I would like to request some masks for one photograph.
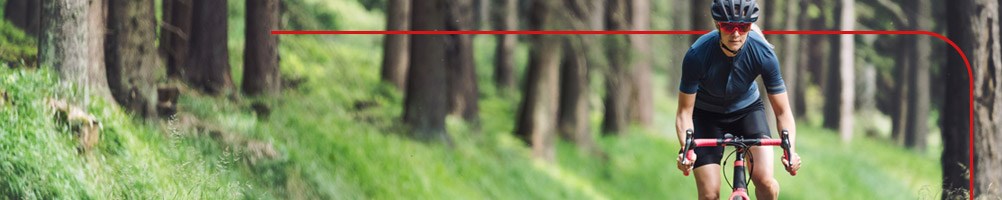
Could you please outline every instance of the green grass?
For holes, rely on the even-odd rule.
[[[262,199],[688,199],[696,196],[693,178],[682,176],[673,163],[678,148],[673,135],[675,102],[667,93],[674,90],[655,89],[655,123],[648,129],[632,128],[622,137],[596,137],[599,147],[610,156],[605,160],[582,154],[571,143],[559,142],[556,162],[550,163],[531,158],[529,150],[512,133],[520,95],[502,94],[491,86],[493,37],[476,37],[482,127],[477,128],[451,117],[446,121],[454,146],[416,142],[399,126],[403,94],[379,79],[381,36],[281,36],[282,75],[306,80],[300,87],[287,89],[277,98],[231,98],[186,94],[180,98],[180,110],[240,137],[273,143],[280,158],[250,164],[247,156],[208,137],[192,134],[191,130],[176,130],[174,122],[152,122],[135,119],[110,102],[93,97],[91,102],[80,102],[84,95],[58,82],[55,74],[45,67],[38,70],[0,67],[0,91],[8,92],[16,105],[0,104],[0,184],[0,197],[91,199],[236,199],[241,198]],[[938,155],[912,152],[878,139],[859,138],[850,144],[842,144],[834,132],[805,123],[799,127],[798,148],[805,164],[799,175],[790,177],[776,164],[782,199],[900,199],[937,198],[940,177]],[[47,97],[76,100],[103,123],[102,136],[97,149],[86,155],[77,155],[69,129],[54,122],[44,101]],[[311,21],[306,26],[358,30],[383,29],[381,13],[365,11],[357,2],[348,0],[306,0],[293,2],[297,9],[319,12],[328,19]],[[235,83],[239,84],[242,67],[242,2],[231,1],[230,48]],[[248,107],[253,102],[265,102],[273,111],[268,117],[258,116]],[[596,94],[591,101],[596,131],[601,119],[601,98]],[[516,55],[522,63],[516,71],[523,72],[528,47],[521,45]],[[671,81],[660,71],[654,78],[657,89]],[[601,88],[601,80],[593,79],[593,86]],[[358,102],[375,106],[359,109]]]
[[[168,137],[165,133],[142,121],[136,121],[111,104],[96,97],[89,97],[93,100],[84,106],[88,112],[94,114],[102,124],[100,142],[93,152],[79,155],[76,150],[76,143],[67,127],[55,122],[52,112],[44,100],[48,98],[70,99],[79,105],[83,94],[56,82],[56,75],[45,68],[38,70],[11,69],[5,66],[0,69],[0,89],[10,95],[10,101],[0,107],[0,142],[0,191],[2,197],[20,197],[33,198],[105,199],[113,197],[136,198],[152,198],[169,197],[182,199],[201,198],[236,198],[253,191],[245,187],[240,177],[231,175],[234,163],[229,161],[233,157],[220,157],[200,153],[206,148],[200,148],[201,141]]]
[[[5,19],[0,19],[0,63],[19,64],[23,64],[27,62],[32,62],[37,53],[36,42],[33,37],[28,35]],[[0,0],[0,5],[5,5],[5,1]],[[3,12],[0,8],[0,16],[3,16]]]

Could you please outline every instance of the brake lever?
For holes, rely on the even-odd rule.
[[[685,138],[683,142],[684,142],[683,148],[681,152],[683,156],[682,160],[683,164],[688,164],[689,160],[689,154],[695,154],[689,152],[693,151],[694,140],[693,135],[693,130],[691,129],[687,129]],[[688,177],[689,173],[687,171],[683,170],[683,175]]]
[[[787,160],[787,162],[783,164],[787,168],[791,167],[793,163],[792,156],[790,149],[792,145],[789,137],[789,133],[786,129],[782,130],[780,135],[781,139],[781,147],[783,150],[784,156]],[[791,171],[791,176],[796,176],[797,172],[793,171],[792,173]]]

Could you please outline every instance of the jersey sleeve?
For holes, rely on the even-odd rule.
[[[686,54],[683,59],[682,66],[681,80],[680,81],[679,88],[680,92],[687,94],[695,94],[699,88],[699,80],[702,78],[704,69],[703,64],[697,55],[696,48],[690,48]]]
[[[779,94],[785,92],[786,90],[785,84],[783,80],[780,68],[780,64],[774,52],[770,48],[764,56],[762,60],[761,67],[761,75],[763,79],[768,94]]]

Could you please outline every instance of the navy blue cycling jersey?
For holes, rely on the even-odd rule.
[[[696,94],[695,108],[718,113],[730,113],[746,107],[760,99],[758,88],[755,79],[761,74],[768,94],[777,94],[785,92],[786,88],[780,73],[779,62],[771,45],[766,42],[762,35],[757,32],[749,32],[745,43],[735,57],[727,57],[720,46],[720,36],[719,31],[715,30],[701,36],[690,48],[683,59],[681,80],[679,88],[681,92],[688,94]]]

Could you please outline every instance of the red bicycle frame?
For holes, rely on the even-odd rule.
[[[727,199],[738,200],[749,200],[746,183],[744,156],[746,151],[753,146],[780,146],[783,150],[784,158],[791,158],[789,134],[787,130],[782,130],[780,134],[780,139],[749,139],[728,137],[711,139],[694,139],[692,129],[686,130],[685,144],[681,152],[685,152],[685,160],[689,160],[690,154],[694,154],[694,148],[705,147],[716,147],[731,146],[735,147],[736,157],[734,162],[733,183],[733,190],[731,196]],[[796,176],[795,171],[790,174]],[[684,172],[684,175],[688,177],[688,173]]]

